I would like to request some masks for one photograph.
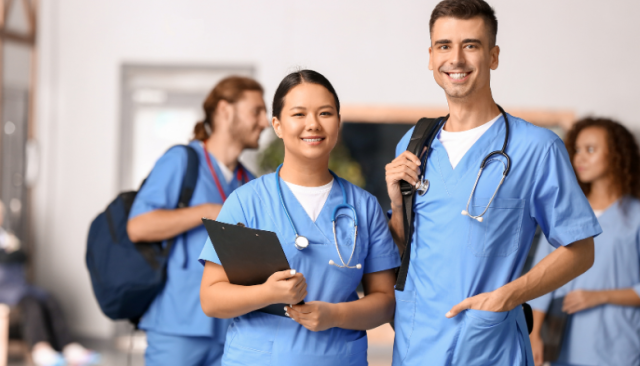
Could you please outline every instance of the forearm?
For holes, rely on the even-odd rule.
[[[530,270],[527,274],[504,286],[497,290],[505,300],[505,308],[512,309],[521,304],[555,290],[586,271],[592,266],[594,257],[593,238],[588,238],[569,245],[565,247],[561,247],[551,253]]]
[[[394,206],[392,203],[392,215],[388,223],[390,231],[392,235],[393,239],[397,246],[401,255],[403,254],[405,247],[404,223],[404,219],[402,210],[402,206]]]
[[[600,299],[600,303],[605,304],[619,305],[621,306],[640,307],[640,296],[635,292],[633,288],[622,289],[601,291],[596,292]]]
[[[236,285],[226,282],[219,282],[212,285],[201,288],[200,295],[201,306],[204,312],[207,316],[225,319],[237,317],[262,308],[272,304],[269,299],[263,285],[247,286]]]
[[[153,211],[140,215],[129,220],[127,227],[127,231],[130,238],[133,242],[154,242],[169,239],[194,228],[202,224],[201,219],[215,213],[217,217],[221,205],[206,204],[197,206],[168,210],[162,209]],[[217,206],[217,212],[211,208]],[[215,217],[208,217],[214,219]]]
[[[540,332],[542,324],[546,315],[546,313],[538,310],[534,310],[532,311],[533,315],[533,326],[531,334],[533,336],[540,336]]]
[[[335,304],[336,314],[336,327],[354,330],[365,330],[372,329],[389,322],[393,319],[395,304],[395,296],[380,292],[370,294],[360,299],[355,301]]]

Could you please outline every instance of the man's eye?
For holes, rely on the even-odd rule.
[[[440,47],[442,50],[446,50],[450,48],[448,47],[450,46],[444,45]]]
[[[588,147],[587,150],[588,153],[593,153],[595,152],[595,148],[593,147]]]

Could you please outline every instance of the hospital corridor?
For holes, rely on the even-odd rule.
[[[640,53],[634,39],[640,34],[640,2],[625,0],[511,1],[507,0],[309,1],[0,0],[0,366],[235,366],[239,365],[502,366],[640,366],[640,98],[640,74],[631,70]]]

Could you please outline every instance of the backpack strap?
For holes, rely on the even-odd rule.
[[[183,179],[178,203],[177,208],[183,208],[188,207],[193,195],[198,178],[198,171],[199,159],[196,151],[191,146],[185,145],[177,145],[184,147],[187,153],[187,168]],[[176,238],[168,240],[164,250],[164,255],[168,257],[174,244]],[[184,258],[183,268],[186,268],[188,263],[188,252],[186,242],[186,232],[180,235],[185,235],[184,252]]]
[[[415,192],[416,188],[404,180],[400,182],[400,189],[403,199],[403,222],[405,243],[405,247],[402,258],[402,263],[398,273],[396,285],[396,290],[400,291],[404,291],[405,284],[410,262],[411,246],[411,235],[413,231],[413,207]],[[432,143],[441,125],[447,118],[435,118],[437,119],[427,118],[422,118],[417,122],[408,145],[407,150],[420,158],[423,147],[426,147],[425,156],[429,155]],[[421,168],[426,170],[426,164]]]

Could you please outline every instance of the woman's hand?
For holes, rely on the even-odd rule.
[[[337,310],[335,304],[319,301],[315,301],[300,305],[286,306],[287,315],[307,329],[316,332],[322,331],[337,326]]]
[[[603,304],[603,300],[601,297],[599,292],[595,291],[575,290],[566,295],[563,304],[563,311],[569,314],[573,314],[577,312],[585,310]]]
[[[296,304],[302,301],[307,296],[307,286],[306,281],[303,275],[292,269],[277,272],[270,276],[263,285],[270,303],[273,304],[281,303],[288,304]]]
[[[530,339],[532,350],[533,357],[535,366],[542,366],[544,362],[544,345],[541,337],[539,333],[533,332],[530,335]]]

